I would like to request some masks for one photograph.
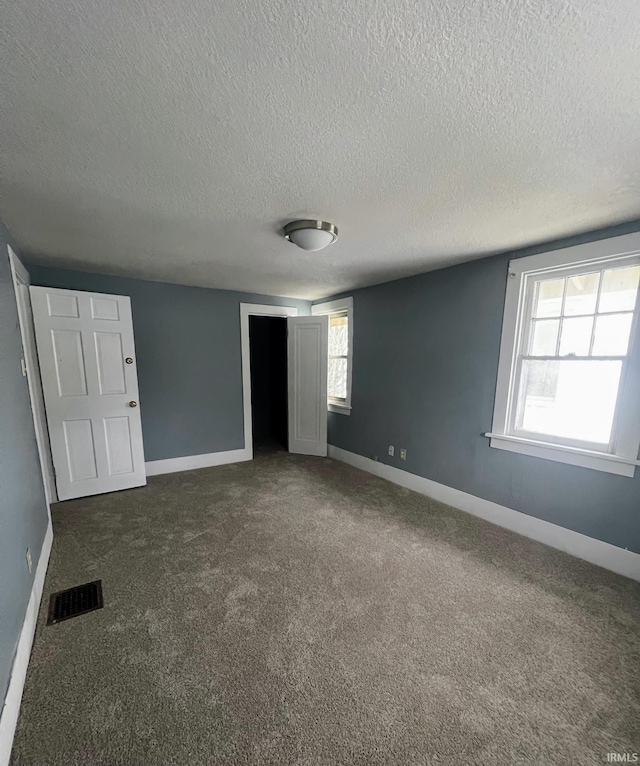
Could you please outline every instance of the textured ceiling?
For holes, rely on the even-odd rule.
[[[448,0],[0,0],[0,213],[23,251],[48,264],[182,283],[314,298],[625,220],[640,216],[640,3],[636,0]],[[305,253],[278,236],[279,227],[291,218],[319,216],[336,223],[341,233],[337,243],[321,253]]]

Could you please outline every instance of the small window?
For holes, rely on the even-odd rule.
[[[633,342],[637,326],[638,289],[640,282],[640,256],[635,252],[584,260],[584,246],[513,261],[510,265],[494,419],[491,446],[631,476],[634,472],[640,441],[638,379],[640,356]],[[591,243],[607,247],[612,244]]]
[[[347,298],[312,306],[312,315],[329,315],[328,372],[328,410],[344,414],[350,414],[351,406],[352,345],[353,333],[353,298]]]

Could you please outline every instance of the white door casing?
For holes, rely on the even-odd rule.
[[[288,387],[289,451],[294,453],[321,456],[327,456],[327,381],[328,359],[328,316],[288,317]]]
[[[47,426],[33,322],[30,295],[30,277],[24,266],[12,249],[8,247],[9,257],[15,290],[25,367],[38,450],[46,499],[49,505],[57,501],[54,472]]]
[[[49,433],[59,499],[63,500],[140,486],[146,483],[130,297],[31,286],[31,300]]]

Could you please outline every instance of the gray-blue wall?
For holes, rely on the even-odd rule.
[[[23,357],[14,291],[6,247],[9,239],[6,229],[0,222],[0,709],[5,698],[17,644],[23,624],[38,561],[48,522],[48,517],[30,404],[27,381],[22,375],[20,361]],[[26,548],[32,551],[33,572],[29,573],[26,561]]]
[[[377,454],[382,462],[624,548],[640,553],[640,469],[633,479],[494,449],[482,434],[491,430],[508,262],[511,258],[640,230],[640,222],[593,234],[477,261],[349,293],[354,296],[354,360],[351,416],[329,413],[329,443],[367,457]],[[387,456],[387,447],[407,448],[407,462]]]
[[[149,461],[244,448],[240,336],[240,302],[297,306],[301,314],[309,314],[310,303],[298,300],[176,285],[29,265],[32,284],[45,286],[130,296],[133,316],[145,457]]]

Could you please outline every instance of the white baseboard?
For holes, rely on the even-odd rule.
[[[244,449],[195,455],[145,462],[146,475],[150,476],[191,470],[251,460],[253,457],[250,450]]]
[[[329,456],[399,485],[486,520],[490,522],[634,580],[640,581],[640,554],[607,543],[453,488],[345,450],[329,444],[328,451]]]
[[[23,691],[36,625],[53,538],[53,529],[49,521],[37,567],[21,633],[18,644],[8,688],[0,720],[0,766],[8,766],[22,698]]]

